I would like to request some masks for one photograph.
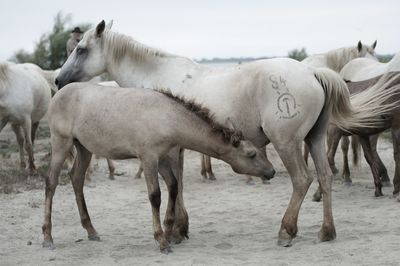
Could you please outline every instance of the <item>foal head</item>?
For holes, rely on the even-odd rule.
[[[112,21],[106,25],[103,19],[94,29],[92,29],[86,32],[83,37],[69,57],[61,69],[59,74],[56,78],[55,82],[59,89],[72,82],[87,81],[105,72],[106,70],[106,55],[104,47],[104,32],[110,30],[112,25]]]

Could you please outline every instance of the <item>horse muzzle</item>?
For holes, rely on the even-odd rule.
[[[263,174],[265,175],[261,178],[264,182],[264,180],[269,180],[273,178],[276,172],[275,170],[271,170],[273,171],[269,171],[267,174]]]

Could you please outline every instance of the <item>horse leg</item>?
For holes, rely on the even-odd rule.
[[[27,166],[26,165],[24,157],[24,144],[25,140],[22,131],[22,127],[21,129],[20,125],[14,124],[12,124],[12,129],[14,132],[16,136],[17,142],[19,146],[20,164],[21,169],[23,169]]]
[[[163,178],[167,186],[169,193],[167,208],[165,215],[164,221],[164,225],[165,237],[170,243],[173,231],[173,226],[175,222],[175,208],[176,200],[178,192],[178,185],[176,177],[174,175],[170,164],[168,158],[160,158],[159,165],[159,172]]]
[[[115,175],[114,177],[115,171],[115,167],[112,160],[111,160],[107,158],[106,158],[109,170],[109,179],[111,180],[115,180]]]
[[[342,136],[342,133],[340,129],[336,126],[332,124],[328,126],[327,137],[328,149],[327,153],[329,164],[333,174],[335,175],[339,172],[335,165],[334,159],[337,149],[340,140]]]
[[[148,194],[149,198],[152,208],[152,214],[153,226],[154,238],[159,242],[161,253],[169,253],[171,250],[168,242],[161,226],[160,216],[161,194],[158,178],[158,160],[157,156],[151,155],[146,155],[141,158],[145,177],[148,190]]]
[[[207,178],[206,163],[206,156],[208,155],[201,154],[201,158],[200,156],[201,162],[201,174],[203,178],[203,180],[206,180]]]
[[[135,176],[135,179],[140,179],[141,177],[141,175],[143,171],[142,163],[141,163],[137,172]]]
[[[373,175],[375,187],[375,195],[376,197],[383,196],[382,190],[382,186],[379,173],[379,166],[376,161],[373,155],[372,149],[369,137],[367,136],[359,136],[361,146],[362,146],[364,153],[365,158],[370,166]]]
[[[92,155],[86,148],[82,146],[79,142],[75,141],[75,145],[77,153],[72,170],[71,179],[72,184],[75,194],[76,201],[78,208],[82,226],[87,230],[89,240],[100,240],[98,235],[92,224],[87,208],[84,195],[83,190],[85,179],[85,174],[90,164]]]
[[[177,178],[178,186],[178,194],[176,199],[175,214],[175,221],[173,229],[173,236],[175,243],[179,243],[186,238],[188,238],[189,228],[189,218],[184,204],[183,193],[183,176],[184,154],[184,149],[180,148],[176,148],[171,150],[168,155],[174,176]]]
[[[281,158],[291,177],[293,189],[289,205],[282,220],[279,234],[278,245],[287,247],[292,245],[291,244],[292,239],[296,236],[298,230],[297,227],[297,223],[299,211],[308,189],[312,182],[312,178],[309,174],[302,154],[302,142],[292,143],[288,142],[288,143],[275,144],[274,146]]]
[[[34,175],[36,168],[34,163],[34,159],[33,148],[31,137],[32,130],[31,126],[31,122],[30,118],[25,118],[23,123],[22,126],[24,132],[25,140],[25,148],[28,154],[29,162],[29,172],[30,176]]]
[[[305,165],[308,165],[308,161],[309,153],[310,153],[309,148],[305,142],[304,144],[304,155],[303,155],[305,163],[307,164]]]
[[[52,229],[51,215],[52,213],[52,202],[55,191],[58,184],[58,179],[61,169],[66,158],[73,144],[71,139],[61,137],[56,134],[52,134],[51,140],[52,148],[52,153],[50,165],[50,172],[48,177],[45,177],[46,188],[45,189],[45,214],[44,223],[42,227],[42,231],[44,236],[43,247],[46,247],[50,249],[55,249],[51,233]]]
[[[31,134],[31,138],[32,144],[33,146],[36,137],[36,133],[39,125],[39,121],[32,124]]]
[[[208,174],[209,179],[212,180],[216,180],[215,176],[212,169],[211,158],[210,156],[206,155],[205,156],[205,163],[206,171]]]
[[[382,186],[386,186],[390,187],[391,186],[390,181],[390,179],[388,175],[387,170],[380,157],[378,153],[377,152],[377,144],[379,136],[379,134],[377,134],[369,137],[371,145],[372,153],[375,161],[378,165],[379,169],[379,175],[381,179],[382,185]]]
[[[399,194],[400,190],[400,126],[394,123],[393,122],[392,129],[392,136],[393,146],[395,165],[395,172],[394,176],[393,181],[394,188],[393,195]],[[398,199],[399,199],[400,202],[400,196]]]
[[[348,160],[348,153],[350,141],[348,136],[343,136],[341,141],[341,145],[343,156],[343,171],[342,175],[343,181],[344,183],[349,185],[353,182],[352,181],[350,177],[350,172]]]
[[[321,128],[315,128],[316,131],[312,132],[307,136],[306,140],[310,149],[311,154],[316,168],[319,185],[320,190],[323,195],[323,223],[321,229],[319,233],[319,237],[321,241],[328,241],[332,240],[336,238],[336,233],[333,219],[332,208],[332,198],[331,194],[332,188],[332,175],[327,157],[324,155],[326,154],[325,147],[325,134]]]

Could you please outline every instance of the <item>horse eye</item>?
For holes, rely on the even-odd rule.
[[[76,52],[77,52],[78,55],[80,55],[87,51],[87,49],[86,48],[78,47]]]

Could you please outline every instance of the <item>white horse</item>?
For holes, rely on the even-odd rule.
[[[372,59],[366,58],[361,58],[355,59],[346,64],[340,72],[341,77],[348,81],[356,82],[357,81],[361,81],[373,78],[384,74],[389,72],[393,72],[400,71],[400,52],[398,52],[390,61],[386,63],[382,63]]]
[[[198,64],[187,58],[160,51],[140,43],[127,36],[114,32],[102,21],[95,28],[87,32],[62,68],[56,80],[60,88],[73,81],[85,81],[106,71],[120,86],[129,87],[155,88],[160,87],[170,88],[173,93],[194,99],[212,111],[217,121],[223,124],[229,116],[247,140],[251,140],[258,147],[262,147],[271,141],[279,154],[291,177],[293,186],[293,192],[279,231],[278,245],[289,246],[297,233],[297,223],[299,211],[307,191],[313,179],[308,170],[301,153],[301,146],[303,139],[309,145],[312,157],[316,166],[318,179],[323,189],[323,223],[319,236],[321,241],[329,241],[336,237],[332,213],[331,190],[331,180],[332,176],[326,156],[325,142],[327,125],[330,119],[342,127],[350,127],[362,125],[381,112],[376,112],[376,106],[361,104],[364,108],[355,112],[350,104],[348,89],[340,76],[328,69],[316,69],[294,60],[283,58],[256,61],[251,63],[223,68],[212,68]],[[182,213],[177,205],[176,216]]]
[[[16,64],[3,61],[0,65],[0,132],[9,122],[16,135],[17,141],[19,145],[20,163],[21,169],[26,167],[24,156],[24,145],[29,158],[29,174],[33,175],[36,169],[34,162],[33,147],[34,137],[40,121],[46,113],[51,97],[51,90],[48,82],[42,69],[35,65],[31,64]]]
[[[367,58],[371,61],[377,61],[375,54],[375,50],[377,43],[376,39],[371,46],[368,46],[359,41],[356,46],[345,47],[333,50],[326,53],[312,55],[304,59],[302,62],[311,66],[318,67],[324,67],[329,68],[338,73],[339,73],[346,64],[352,60],[356,58]],[[342,146],[341,144],[343,155],[343,179],[348,180],[350,174],[348,162],[349,136],[343,136],[342,139]],[[358,152],[360,148],[359,142],[357,136],[352,136],[353,159],[353,163],[356,164],[358,163]],[[307,145],[304,145],[304,158],[307,163],[309,152]],[[331,168],[334,174],[338,174],[338,169],[334,166],[334,162],[331,160],[330,162]]]

